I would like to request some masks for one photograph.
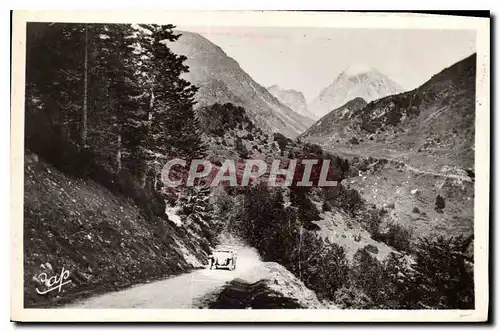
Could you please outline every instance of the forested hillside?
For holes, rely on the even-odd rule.
[[[466,237],[412,239],[412,233],[390,217],[386,207],[369,203],[347,181],[361,173],[350,167],[351,162],[315,145],[292,139],[270,129],[289,128],[290,123],[298,125],[290,131],[297,134],[304,125],[295,113],[282,105],[265,90],[255,94],[263,97],[255,101],[247,86],[239,91],[252,103],[205,103],[194,107],[197,88],[181,77],[189,71],[185,56],[174,54],[169,46],[179,38],[172,25],[89,24],[35,23],[28,26],[26,81],[25,182],[24,213],[24,266],[25,304],[35,306],[58,302],[60,298],[40,298],[33,290],[44,283],[36,277],[41,270],[50,274],[64,266],[73,270],[74,282],[64,295],[91,293],[100,287],[109,290],[140,281],[165,277],[204,265],[220,233],[230,233],[258,251],[269,269],[279,266],[280,273],[297,285],[316,291],[319,299],[346,308],[470,308],[474,306],[473,259],[467,252],[472,238]],[[167,190],[160,179],[165,162],[174,158],[185,159],[187,166],[176,174],[185,175],[192,159],[206,159],[215,169],[229,158],[241,169],[247,160],[280,161],[283,168],[298,160],[290,186],[266,186],[265,177],[249,186],[185,186]],[[328,179],[338,181],[338,185],[324,188],[319,185],[319,168],[310,167],[312,186],[297,185],[305,173],[303,160],[329,160]],[[270,117],[276,109],[284,111],[280,117]],[[259,290],[250,286],[249,294]],[[263,112],[259,107],[270,102]],[[233,86],[237,76],[230,75]],[[248,83],[254,81],[245,73]]]
[[[26,145],[33,151],[41,154],[49,161],[65,167],[74,156],[65,156],[71,153],[92,154],[98,164],[104,166],[106,171],[116,174],[121,172],[129,174],[143,184],[154,181],[153,172],[163,166],[165,159],[176,157],[199,157],[204,155],[193,108],[193,97],[197,89],[179,76],[189,69],[183,64],[185,57],[174,54],[165,45],[165,41],[174,41],[179,37],[171,31],[173,26],[142,25],[138,26],[105,24],[52,24],[36,23],[28,29],[26,108]],[[73,170],[83,172],[92,172],[82,160]]]
[[[170,25],[58,24],[35,23],[28,25],[27,38],[25,164],[24,238],[25,304],[31,306],[59,302],[60,297],[36,295],[34,288],[42,282],[37,277],[39,272],[56,273],[62,266],[72,270],[73,284],[64,291],[66,301],[74,296],[123,287],[132,283],[176,274],[204,264],[214,238],[209,217],[197,218],[197,211],[174,211],[169,214],[159,176],[161,168],[167,159],[176,157],[188,159],[205,155],[193,107],[193,98],[196,88],[179,77],[189,69],[183,63],[186,58],[174,54],[165,45],[166,40],[174,41],[178,38]],[[177,194],[173,200],[183,201],[186,192]]]

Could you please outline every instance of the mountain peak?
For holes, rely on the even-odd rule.
[[[275,84],[267,88],[267,89],[278,101],[288,107],[295,112],[299,114],[308,118],[313,119],[314,115],[309,112],[307,108],[307,103],[305,98],[302,92],[292,89],[285,89],[276,84]]]
[[[308,106],[309,110],[315,115],[315,118],[320,118],[332,110],[337,108],[345,104],[349,101],[357,97],[363,98],[367,103],[377,99],[402,92],[403,90],[398,84],[388,77],[372,67],[361,64],[353,64],[349,66],[336,77],[331,84],[324,88],[317,97]]]
[[[168,47],[175,53],[187,57],[185,64],[189,67],[189,71],[183,74],[183,78],[199,88],[195,96],[197,109],[217,103],[221,104],[230,103],[234,105],[244,107],[251,121],[258,127],[267,132],[278,131],[287,137],[295,137],[306,129],[314,121],[299,114],[281,103],[266,89],[260,85],[241,68],[237,61],[230,57],[218,46],[202,35],[196,33],[176,30],[181,36],[174,42],[169,42]]]
[[[373,68],[368,66],[364,64],[352,64],[342,71],[342,74],[350,76],[354,76],[365,73],[375,71]]]

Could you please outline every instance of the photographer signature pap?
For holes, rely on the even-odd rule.
[[[48,277],[46,272],[39,274],[38,278],[48,289],[42,291],[36,288],[36,292],[41,295],[46,294],[54,290],[58,289],[58,292],[60,292],[63,286],[72,282],[68,279],[70,275],[70,272],[62,267],[60,275],[56,274],[52,277]]]

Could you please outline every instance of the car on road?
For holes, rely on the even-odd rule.
[[[237,255],[235,251],[230,249],[216,249],[209,257],[210,262],[209,269],[224,269],[235,270],[236,268]]]

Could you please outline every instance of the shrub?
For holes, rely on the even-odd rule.
[[[304,229],[308,230],[309,231],[318,231],[322,229],[316,224],[310,221],[306,221],[308,222],[304,222],[303,225]]]
[[[415,284],[415,272],[411,266],[411,264],[404,254],[391,252],[384,261],[384,272],[389,286],[388,289],[387,306],[391,308],[408,309],[417,309],[418,296]]]
[[[352,137],[352,138],[348,140],[348,143],[355,145],[358,145],[359,144],[359,140],[355,137]]]
[[[364,247],[364,248],[366,251],[374,254],[378,254],[379,251],[377,246],[370,244],[369,244]]]
[[[241,213],[235,218],[241,226],[237,227],[239,234],[258,250],[264,260],[276,262],[283,265],[304,282],[306,286],[316,291],[320,297],[332,299],[336,290],[343,285],[347,276],[348,267],[343,248],[336,244],[325,241],[314,232],[304,228],[312,226],[319,227],[309,221],[301,220],[301,209],[293,206],[285,208],[281,189],[271,190],[265,186],[246,187],[244,194],[244,200]]]
[[[293,264],[292,269],[299,278],[304,281],[305,285],[315,291],[319,297],[333,300],[337,290],[345,284],[349,270],[343,247],[329,241],[328,239],[324,240],[312,232],[306,232],[302,235],[300,247],[296,248],[293,256],[297,257]]]
[[[382,264],[370,253],[367,247],[358,250],[354,256],[348,280],[334,295],[336,304],[343,308],[360,309],[388,308],[399,309],[474,309],[474,283],[472,258],[466,254],[472,242],[472,236],[468,237],[459,236],[448,238],[440,237],[436,239],[423,238],[419,240],[415,252],[414,261],[404,254],[391,252]]]
[[[325,212],[331,211],[332,209],[331,205],[326,201],[324,201],[322,205],[322,211]]]
[[[321,219],[319,212],[316,206],[310,199],[307,195],[309,188],[305,187],[292,187],[290,191],[290,200],[292,205],[298,208],[299,219],[304,223],[302,224],[307,224],[308,222]]]
[[[384,242],[398,250],[405,251],[409,251],[413,234],[413,229],[409,227],[406,227],[397,223],[393,223],[389,225],[388,232],[383,235]]]
[[[436,198],[435,205],[435,209],[438,213],[442,213],[444,211],[442,211],[445,207],[445,201],[443,197],[438,194]]]
[[[221,137],[229,130],[238,128],[242,130],[244,122],[250,130],[253,124],[249,119],[243,107],[237,106],[230,103],[222,104],[217,103],[212,105],[199,109],[197,113],[198,120],[200,124],[200,127],[205,133]]]
[[[274,133],[273,137],[273,141],[276,141],[281,151],[284,151],[289,142],[289,139],[282,134],[280,133]]]
[[[350,273],[350,280],[354,286],[362,290],[373,302],[373,306],[381,308],[385,307],[385,302],[386,304],[389,284],[387,283],[387,279],[384,273],[384,268],[382,263],[364,248],[357,251],[354,255]]]
[[[414,266],[416,273],[416,283],[417,291],[420,297],[419,302],[423,308],[447,309],[474,309],[474,288],[473,265],[471,257],[468,256],[467,251],[473,240],[472,236],[466,237],[462,236],[446,238],[441,236],[436,239],[423,238],[418,241],[416,248],[416,263]]]
[[[352,165],[349,169],[348,176],[351,177],[355,177],[359,176],[359,172],[358,168],[357,168],[353,166]]]
[[[334,295],[335,303],[338,306],[343,309],[369,309],[373,307],[373,303],[369,296],[366,295],[359,287],[349,284],[342,287],[338,289]]]
[[[355,216],[364,205],[364,201],[358,191],[354,189],[347,189],[343,186],[339,186],[331,189],[325,189],[323,192],[325,199],[329,202],[332,207],[335,207],[343,210],[351,216]]]
[[[369,232],[373,239],[378,239],[380,236],[380,226],[382,222],[382,216],[381,211],[375,208],[370,210],[365,210],[360,214],[358,215],[358,219],[363,227]]]
[[[305,145],[304,143],[303,150],[304,154],[311,154],[319,157],[323,155],[323,150],[320,146],[316,144],[306,143]]]
[[[235,143],[235,150],[241,158],[246,159],[250,156],[249,155],[248,151],[242,141],[241,138],[237,137]]]

